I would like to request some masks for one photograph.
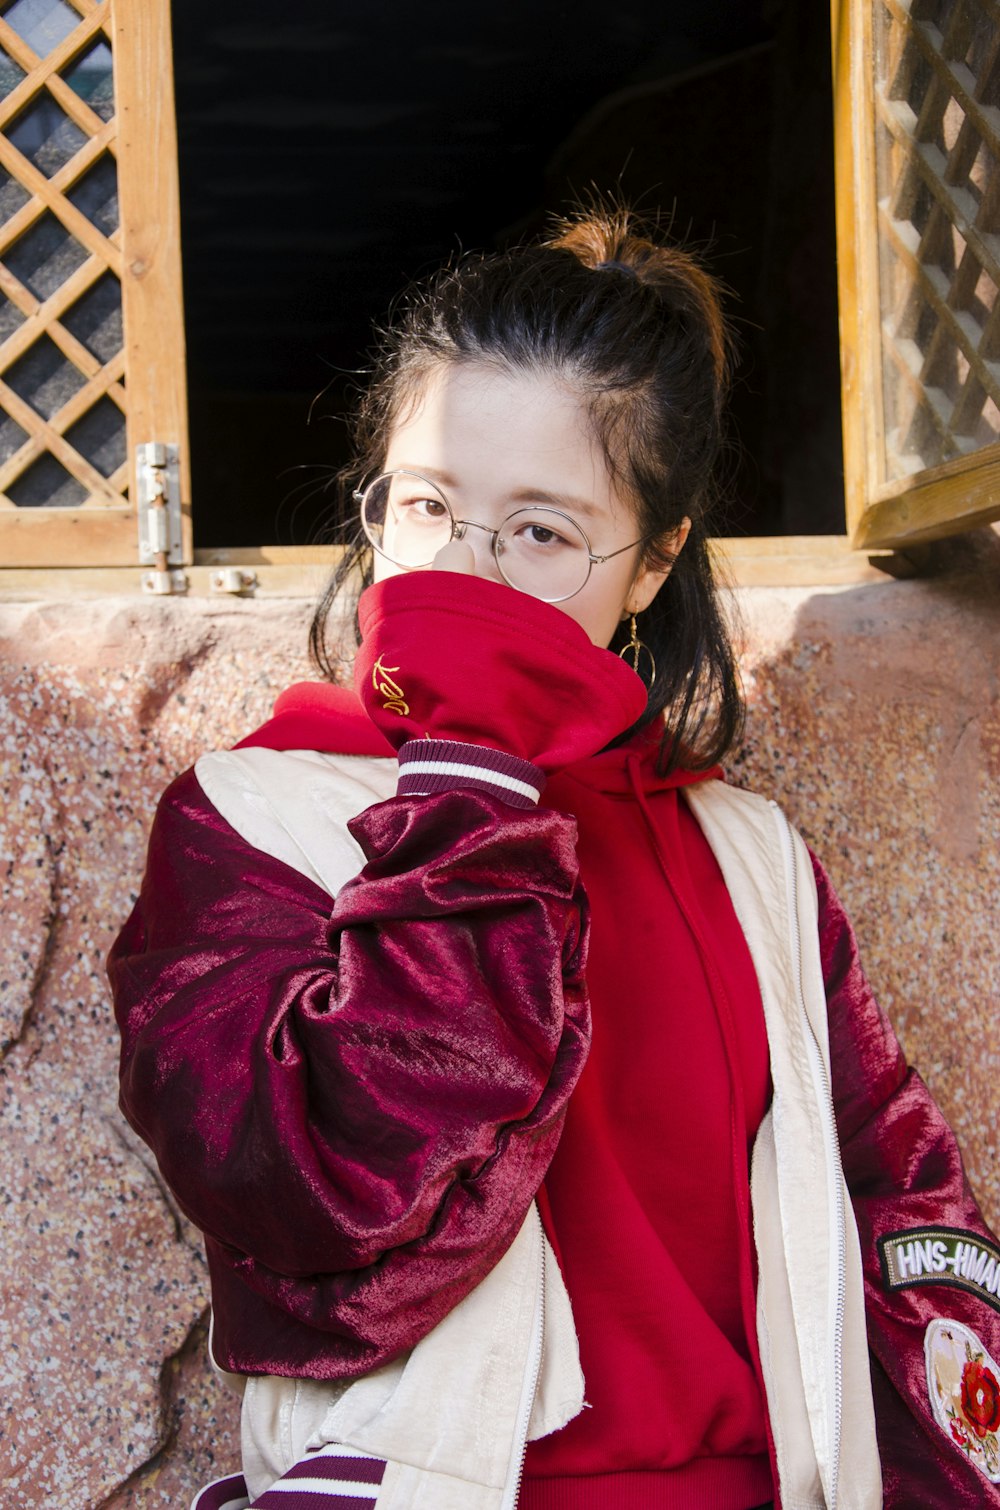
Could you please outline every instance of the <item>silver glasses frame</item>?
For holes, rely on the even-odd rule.
[[[352,495],[359,508],[362,528],[373,550],[404,571],[423,570],[433,565],[431,561],[417,565],[407,565],[397,561],[375,543],[365,527],[364,502],[371,489],[382,480],[399,476],[413,478],[432,490],[445,504],[451,520],[452,532],[449,540],[463,540],[469,527],[479,529],[490,535],[491,551],[498,570],[505,583],[517,591],[526,591],[510,580],[504,569],[501,550],[497,549],[498,538],[503,529],[520,514],[543,510],[564,519],[578,531],[586,547],[588,563],[587,573],[582,583],[571,592],[551,599],[528,593],[539,601],[554,604],[564,602],[575,596],[587,586],[594,565],[603,564],[654,537],[647,535],[604,555],[594,552],[589,537],[580,522],[566,511],[549,504],[532,505],[513,510],[496,529],[474,520],[458,518],[446,494],[440,486],[418,473],[405,469],[394,469],[378,474]]]

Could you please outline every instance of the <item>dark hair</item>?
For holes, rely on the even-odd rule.
[[[662,569],[672,561],[668,543],[686,515],[691,532],[667,579],[640,620],[639,635],[655,656],[656,674],[645,713],[633,729],[665,716],[662,768],[708,769],[736,743],[742,730],[743,705],[732,647],[718,602],[708,552],[709,517],[717,501],[729,349],[717,284],[688,252],[641,235],[627,211],[597,209],[560,222],[553,239],[492,255],[464,258],[404,295],[377,351],[371,380],[354,420],[355,461],[339,476],[344,498],[349,498],[365,477],[381,471],[391,430],[433,368],[441,364],[488,363],[513,371],[548,371],[569,381],[587,404],[612,475],[634,507],[644,546],[643,564]],[[360,531],[352,538],[315,614],[310,633],[310,652],[321,674],[334,681],[338,672],[325,641],[328,616],[343,587],[360,570],[362,583],[371,581],[371,551]],[[630,639],[623,624],[609,647],[619,651]]]

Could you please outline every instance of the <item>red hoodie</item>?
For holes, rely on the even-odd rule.
[[[770,1087],[763,1013],[750,955],[716,862],[680,791],[692,775],[656,776],[657,730],[552,777],[542,800],[576,815],[581,873],[593,911],[587,976],[593,1017],[593,1043],[545,1184],[548,1222],[573,1304],[590,1407],[562,1431],[529,1446],[521,1502],[522,1510],[659,1510],[664,1507],[742,1510],[770,1499],[773,1492],[756,1348],[748,1176],[750,1147],[768,1103]]]

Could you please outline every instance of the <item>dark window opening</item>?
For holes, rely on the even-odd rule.
[[[289,10],[217,0],[210,12],[177,5],[174,20],[195,535],[197,547],[311,543],[325,537],[332,509],[326,480],[346,456],[344,410],[377,322],[403,285],[461,249],[489,249],[543,226],[546,216],[589,188],[618,191],[644,213],[658,213],[731,289],[728,307],[742,350],[733,399],[734,452],[728,534],[830,533],[843,531],[829,31],[825,10],[787,0],[624,0],[614,7],[594,0],[511,0],[503,5],[332,7],[327,0],[301,0]]]

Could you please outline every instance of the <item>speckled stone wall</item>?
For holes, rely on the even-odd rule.
[[[229,744],[265,717],[276,690],[307,672],[303,650],[309,605],[299,602],[105,600],[0,603],[0,789],[5,912],[0,947],[0,1196],[3,1212],[3,1300],[0,1309],[0,1505],[28,1510],[184,1510],[197,1486],[238,1464],[238,1413],[205,1366],[206,1274],[197,1236],[179,1216],[148,1157],[116,1111],[116,1043],[102,960],[138,886],[152,806],[169,777],[207,748]],[[974,571],[924,582],[893,582],[832,590],[754,590],[741,596],[751,718],[736,777],[780,798],[821,855],[856,920],[869,971],[904,1041],[960,1132],[972,1181],[995,1224],[1000,1218],[1000,1060],[996,1024],[1000,985],[1000,935],[994,907],[1000,884],[1000,570],[993,556]]]

